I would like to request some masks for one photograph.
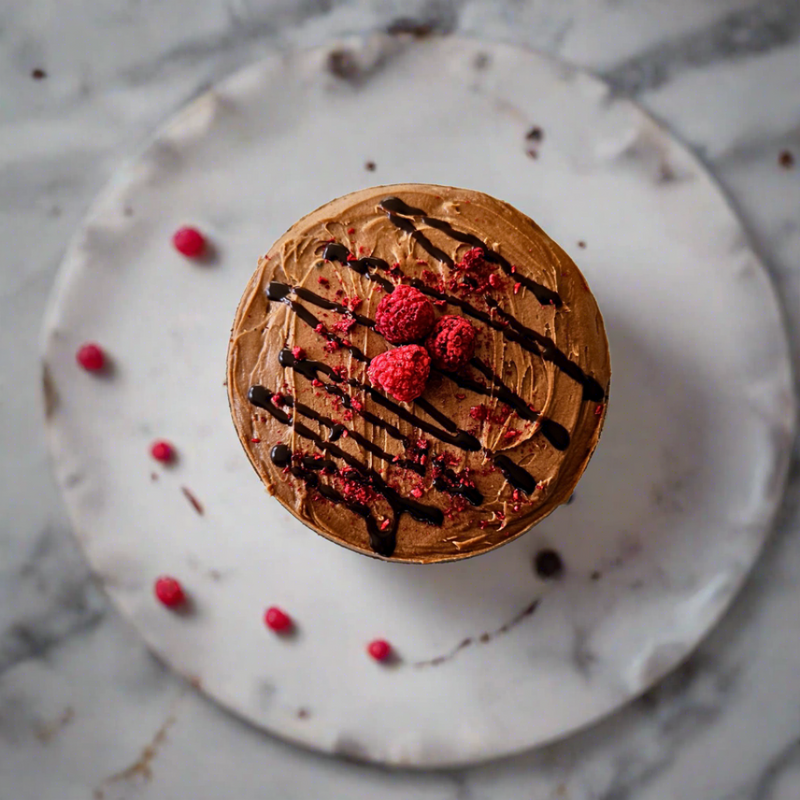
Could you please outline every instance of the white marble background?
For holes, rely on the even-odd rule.
[[[256,732],[211,705],[155,661],[94,585],[73,541],[50,475],[42,436],[38,332],[45,301],[67,240],[91,199],[117,165],[162,120],[210,82],[274,48],[318,43],[330,35],[383,28],[396,19],[413,19],[443,33],[453,31],[525,43],[588,66],[663,119],[707,161],[733,199],[778,285],[800,363],[800,0],[350,0],[228,0],[227,4],[203,0],[1,0],[0,13],[0,319],[6,332],[0,353],[0,800],[92,800],[205,798],[499,800],[792,800],[800,798],[800,475],[797,459],[776,534],[734,609],[681,670],[628,709],[583,734],[536,752],[470,769],[432,773],[391,772],[311,755]],[[797,157],[794,169],[781,168],[778,156],[787,149]]]

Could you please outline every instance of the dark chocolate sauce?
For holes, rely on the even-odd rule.
[[[479,440],[467,432],[455,428],[453,433],[432,424],[394,402],[372,387],[353,378],[344,379],[325,363],[308,359],[297,360],[289,349],[285,348],[279,353],[279,361],[282,366],[292,369],[310,380],[319,379],[319,373],[326,375],[336,383],[344,383],[369,395],[373,401],[394,413],[402,419],[446,443],[467,451],[479,451],[481,447]],[[323,382],[322,389],[327,385]]]
[[[445,233],[457,241],[483,250],[485,260],[498,265],[506,275],[513,276],[514,280],[532,292],[541,305],[563,306],[558,293],[514,270],[513,265],[502,255],[492,250],[477,236],[455,229],[449,222],[425,215],[425,211],[409,206],[398,197],[389,197],[381,201],[380,206],[387,214],[391,222],[398,227],[409,232],[416,241],[433,257],[452,267],[453,262],[449,255],[434,247],[427,238],[411,223],[410,227],[402,217],[420,217],[423,224]]]
[[[332,442],[323,440],[321,436],[296,419],[289,416],[272,402],[272,392],[261,386],[252,386],[248,393],[248,400],[254,405],[265,410],[278,421],[287,425],[291,424],[295,434],[311,441],[322,451],[334,458],[340,459],[366,479],[369,486],[384,497],[394,511],[394,518],[385,530],[380,530],[377,525],[373,526],[368,525],[372,549],[381,555],[391,556],[395,548],[397,524],[401,515],[407,513],[418,521],[437,526],[442,526],[444,519],[443,512],[437,507],[424,504],[402,496],[394,489],[386,484],[379,474],[355,457],[340,448]],[[335,499],[322,491],[324,486],[318,484],[316,473],[308,473],[301,466],[294,469],[303,469],[303,473],[296,475],[314,487],[329,499]]]
[[[562,451],[566,450],[570,443],[570,435],[564,426],[544,416],[539,412],[532,410],[524,400],[504,383],[500,377],[494,374],[492,370],[479,359],[473,358],[469,363],[490,380],[496,388],[497,392],[474,381],[469,380],[469,386],[465,383],[458,384],[466,388],[471,388],[478,393],[491,396],[497,396],[500,400],[513,408],[522,419],[532,421],[539,420],[539,430],[542,434],[557,450]],[[470,384],[475,384],[476,389]]]
[[[536,345],[542,358],[552,363],[561,371],[583,386],[583,395],[585,400],[600,402],[605,398],[605,392],[597,380],[588,375],[576,364],[569,359],[563,352],[558,349],[552,339],[519,322],[515,317],[500,307],[496,300],[487,296],[486,301],[489,306],[496,310],[497,314],[517,333]]]
[[[291,450],[286,444],[277,444],[271,449],[270,456],[274,464],[280,468],[288,467],[291,462]]]
[[[532,494],[536,490],[537,483],[534,477],[522,467],[503,454],[495,454],[493,457],[493,463],[501,472],[505,478],[512,486],[528,495]]]

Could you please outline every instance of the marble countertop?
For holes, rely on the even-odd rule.
[[[534,799],[549,800],[793,800],[800,797],[800,654],[796,629],[800,613],[800,476],[795,462],[775,534],[733,609],[684,666],[633,705],[582,734],[528,754],[467,769],[429,773],[392,771],[338,761],[294,748],[250,728],[205,700],[155,660],[95,586],[70,531],[50,473],[41,428],[39,329],[46,299],[70,233],[116,166],[168,115],[216,79],[274,49],[316,44],[333,35],[384,28],[402,18],[439,33],[457,32],[526,44],[589,67],[661,118],[708,163],[738,208],[779,289],[798,362],[800,336],[800,4],[795,0],[354,0],[230,0],[226,4],[97,0],[59,4],[0,2],[0,230],[4,249],[0,274],[0,315],[8,334],[0,354],[2,458],[0,492],[0,800],[118,800],[122,798],[420,798],[426,800]],[[788,168],[783,152],[794,153],[798,165]]]

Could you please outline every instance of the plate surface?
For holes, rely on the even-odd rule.
[[[337,43],[320,50],[277,55],[228,79],[189,105],[116,178],[91,211],[66,256],[45,329],[45,388],[54,465],[77,535],[107,590],[154,650],[216,701],[271,732],[324,751],[400,765],[433,766],[473,762],[535,746],[588,724],[640,693],[684,658],[726,608],[760,550],[784,485],[794,418],[787,345],[772,286],[726,201],[698,161],[643,112],[585,73],[511,46],[455,39],[417,41],[378,37]],[[572,503],[518,540],[476,560],[432,566],[382,563],[351,553],[313,534],[264,493],[235,437],[223,385],[228,334],[237,302],[259,256],[295,219],[329,199],[364,186],[409,181],[473,187],[506,200],[530,215],[574,257],[589,279],[606,319],[614,373],[604,437]],[[187,221],[205,230],[215,244],[212,259],[189,263],[170,248],[171,233]],[[162,572],[179,576],[193,597],[188,614],[168,613],[152,599],[152,580]],[[114,360],[109,375],[94,377],[76,367],[73,353],[84,340],[100,341]],[[288,610],[299,624],[296,636],[283,640],[264,630],[261,613],[274,602]],[[559,580],[538,579],[531,560],[544,547],[558,550],[567,569]],[[391,640],[401,658],[388,668],[369,661],[364,645],[377,635]],[[152,462],[148,446],[156,437],[174,441],[180,457],[171,469]]]

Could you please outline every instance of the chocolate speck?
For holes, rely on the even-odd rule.
[[[197,513],[202,516],[204,513],[204,509],[201,503],[188,487],[182,486],[181,490]]]
[[[58,406],[59,400],[58,394],[52,376],[46,363],[43,367],[42,380],[42,385],[44,400],[45,419],[51,419]]]
[[[335,76],[343,80],[353,80],[359,75],[360,69],[358,62],[352,52],[345,50],[335,50],[329,54],[327,64],[328,71]]]
[[[151,472],[150,475],[150,480],[154,482],[159,480],[159,475],[155,472]]]
[[[474,61],[474,65],[475,69],[479,70],[483,70],[489,65],[490,61],[488,54],[484,53],[478,53],[475,57]]]
[[[537,575],[544,580],[550,580],[559,578],[562,574],[564,570],[563,562],[559,554],[555,550],[546,549],[538,552],[534,558],[534,565]]]
[[[525,138],[529,141],[541,142],[544,136],[542,128],[538,126],[533,126],[527,133]]]
[[[31,77],[35,80],[42,80],[46,78],[47,74],[45,70],[40,68],[34,68],[31,73]]]
[[[795,160],[794,155],[789,150],[785,150],[780,153],[778,161],[780,166],[785,169],[790,169],[794,166]]]
[[[526,154],[529,158],[533,159],[537,159],[538,157],[538,152],[533,148],[529,148],[526,150]]]
[[[376,168],[376,163],[373,161],[367,161],[364,166],[367,171],[374,172]]]
[[[580,240],[577,244],[579,248],[584,249],[586,249],[587,245],[585,241],[584,240]]]
[[[599,581],[602,576],[601,572],[600,572],[596,570],[591,573],[590,577],[592,581]]]
[[[424,22],[408,18],[400,18],[390,22],[385,31],[391,35],[408,35],[418,39],[422,39],[427,37],[434,33],[434,25],[430,22]]]
[[[307,719],[310,715],[309,709],[304,708],[298,708],[296,715],[298,719]]]

